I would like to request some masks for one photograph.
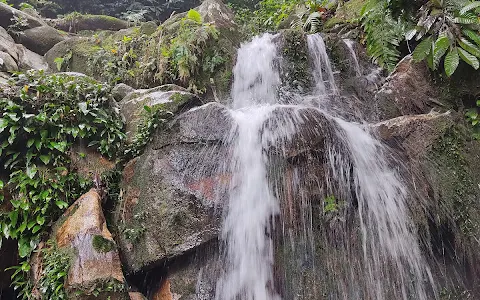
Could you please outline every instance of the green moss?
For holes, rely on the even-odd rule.
[[[283,32],[283,48],[282,52],[286,62],[283,72],[283,76],[288,79],[288,83],[294,88],[298,87],[304,90],[311,86],[312,78],[310,70],[308,55],[308,48],[306,42],[306,35],[301,29],[291,29]]]
[[[463,235],[467,237],[477,235],[480,223],[480,211],[476,200],[478,195],[476,185],[465,156],[466,151],[465,146],[467,134],[463,127],[457,126],[447,130],[443,137],[437,140],[430,153],[430,168],[435,181],[433,187],[438,195],[441,203],[436,213],[437,222],[442,223],[452,221],[457,225]]]
[[[100,253],[107,253],[115,249],[116,247],[115,242],[111,240],[107,239],[100,235],[95,235],[92,239],[92,245],[95,250]]]

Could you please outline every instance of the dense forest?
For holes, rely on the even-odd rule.
[[[234,95],[242,58],[238,49],[266,33],[271,33],[280,53],[272,60],[279,70],[278,98],[287,106],[312,93],[317,74],[312,69],[312,36],[322,36],[333,69],[318,67],[332,76],[324,88],[335,101],[343,103],[337,117],[375,128],[376,135],[404,161],[392,170],[408,169],[408,198],[409,231],[419,238],[419,248],[431,268],[435,285],[432,299],[477,299],[480,295],[479,241],[480,235],[480,31],[480,1],[458,0],[242,0],[119,0],[0,0],[0,299],[169,299],[264,300],[257,297],[198,296],[202,287],[199,272],[185,265],[198,265],[208,273],[216,263],[210,263],[209,256],[222,257],[221,225],[225,217],[211,198],[223,196],[222,187],[232,178],[213,163],[236,154],[224,149],[231,125],[224,114]],[[340,284],[349,285],[341,261],[349,248],[335,230],[354,240],[360,257],[361,238],[352,233],[362,227],[361,196],[341,190],[326,178],[319,192],[304,186],[311,207],[312,244],[312,261],[329,256],[326,274],[311,270],[305,259],[297,271],[286,244],[289,239],[299,248],[306,247],[298,234],[269,232],[269,224],[260,231],[275,245],[274,272],[267,290],[277,290],[282,299],[380,299],[367,292],[356,298],[338,292]],[[279,170],[290,163],[321,181],[326,163],[317,163],[334,152],[321,149],[334,134],[328,117],[302,119],[302,124],[322,127],[323,138],[292,135],[299,141],[279,150],[262,140],[271,165],[265,175],[272,181],[294,175]],[[296,217],[289,220],[282,204],[278,214],[270,215],[267,223],[281,222],[275,229],[291,227],[296,229],[308,205],[295,198],[289,210]],[[400,283],[392,284],[382,299],[407,299],[400,296]],[[287,121],[270,121],[260,132],[286,127]],[[210,290],[220,289],[212,274]],[[245,86],[264,83],[260,76]],[[284,186],[275,192],[278,199],[287,190]],[[280,140],[289,145],[288,137]]]

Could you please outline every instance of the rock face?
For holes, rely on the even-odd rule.
[[[15,21],[14,17],[20,18],[24,20],[27,28],[32,28],[42,26],[47,24],[39,18],[30,15],[14,8],[4,3],[0,3],[0,26],[6,28],[14,23]]]
[[[100,299],[125,299],[127,296],[126,292],[122,292],[125,282],[122,271],[120,259],[117,250],[116,245],[106,225],[105,218],[102,211],[101,202],[101,196],[93,189],[80,198],[68,209],[60,220],[55,234],[55,238],[59,248],[68,248],[73,249],[74,256],[72,262],[65,285],[67,292],[71,295],[72,299],[91,299],[91,293],[95,290],[100,291]],[[82,296],[72,296],[78,293]]]
[[[148,106],[154,109],[160,108],[175,114],[201,104],[199,98],[195,95],[186,91],[186,89],[175,85],[169,84],[146,90],[135,90],[131,92],[119,102],[120,110],[125,119],[127,126],[126,130],[128,139],[130,142],[138,131],[138,127],[142,121],[142,118],[145,112],[144,107]]]
[[[182,114],[170,124],[165,134],[157,135],[143,155],[130,162],[124,170],[122,185],[125,189],[122,200],[116,207],[116,225],[120,233],[119,242],[127,269],[134,272],[156,266],[172,258],[185,254],[199,246],[216,238],[219,226],[221,209],[214,209],[225,200],[225,188],[228,184],[229,176],[217,167],[219,159],[228,157],[227,149],[222,146],[222,140],[228,133],[232,125],[232,121],[227,109],[219,104],[211,103]]]
[[[378,119],[385,120],[404,115],[409,115],[427,113],[434,107],[443,107],[442,103],[438,100],[439,98],[438,88],[434,86],[428,67],[423,63],[415,63],[411,56],[407,56],[399,63],[391,75],[387,78],[385,83],[375,96],[375,104],[378,110]]]
[[[118,31],[119,30],[128,28],[129,26],[128,22],[114,17],[102,15],[79,15],[67,20],[65,19],[55,20],[55,27],[63,31],[75,33],[81,31],[87,30],[91,31],[104,30]]]

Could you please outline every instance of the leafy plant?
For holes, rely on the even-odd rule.
[[[418,40],[423,39],[421,43],[416,47],[413,53],[413,57],[415,61],[419,61],[426,60],[429,67],[433,70],[437,70],[443,57],[444,59],[444,69],[447,76],[451,76],[456,70],[461,59],[476,70],[480,67],[479,59],[480,57],[480,37],[478,30],[480,23],[480,1],[470,2],[450,0],[429,0],[420,10],[419,14],[420,16],[416,27],[407,33],[406,38],[408,40],[415,38]]]
[[[390,71],[392,71],[396,65],[400,57],[400,53],[398,47],[405,33],[405,24],[400,20],[393,19],[388,5],[388,1],[378,0],[368,0],[362,9],[361,13],[362,19],[362,26],[365,32],[365,38],[367,53],[376,63]]]
[[[467,120],[473,127],[474,131],[473,135],[475,139],[480,140],[480,117],[479,113],[480,105],[480,99],[476,101],[477,108],[472,108],[468,110],[467,111],[465,115],[466,115]]]
[[[121,148],[125,136],[121,119],[109,103],[110,88],[88,78],[54,74],[48,75],[41,71],[29,71],[23,74],[18,72],[13,79],[15,84],[0,97],[0,172],[9,177],[7,184],[2,182],[13,196],[10,200],[2,196],[2,202],[7,200],[9,209],[0,213],[0,240],[7,238],[17,239],[20,258],[25,259],[19,268],[23,271],[28,271],[28,258],[40,240],[40,236],[63,211],[88,188],[90,182],[80,176],[70,168],[69,150],[72,144],[80,140],[88,141],[90,146],[94,146],[105,156],[114,158]],[[14,285],[21,290],[25,285],[20,272],[16,272],[19,278],[14,277]]]
[[[72,51],[68,51],[63,57],[58,57],[54,59],[54,61],[56,65],[58,71],[64,71],[68,70],[69,64],[70,66],[70,61],[72,57],[73,54]]]

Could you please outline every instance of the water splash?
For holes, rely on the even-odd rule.
[[[316,88],[316,94],[319,95],[338,94],[338,89],[336,85],[333,71],[326,49],[325,42],[320,34],[312,34],[307,36],[307,43],[308,47],[313,63],[313,72]]]
[[[344,44],[345,43],[349,50],[349,52],[353,60],[354,64],[354,69],[357,77],[362,75],[361,69],[359,63],[357,55],[354,48],[354,43],[352,40],[348,39],[343,39]]]
[[[271,104],[276,103],[276,88],[280,82],[280,76],[274,62],[277,55],[273,35],[267,34],[254,38],[252,42],[243,46],[239,51],[238,62],[234,70],[235,83],[232,92],[232,106],[235,110],[231,111],[235,124],[227,143],[233,148],[233,162],[230,170],[233,174],[227,211],[223,225],[221,238],[225,246],[226,263],[224,276],[217,282],[216,300],[273,300],[280,299],[273,289],[273,262],[272,219],[279,211],[278,202],[270,189],[267,177],[267,169],[268,159],[264,152],[262,129],[265,122],[271,114],[274,108]]]

